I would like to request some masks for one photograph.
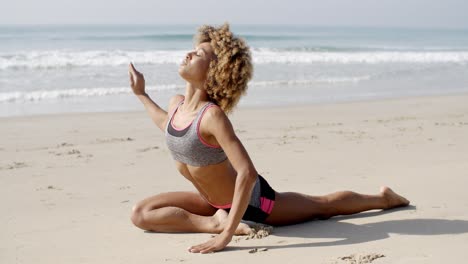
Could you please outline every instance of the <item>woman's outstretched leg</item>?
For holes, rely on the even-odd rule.
[[[227,218],[227,213],[223,210],[218,210],[206,202],[198,193],[188,192],[171,192],[156,195],[145,199],[137,203],[133,208],[131,218],[134,225],[144,230],[159,232],[191,232],[214,233],[218,233],[222,232],[224,223]],[[249,234],[250,228],[245,224],[240,224],[235,234]]]
[[[373,195],[369,195],[361,194],[349,191],[343,191],[321,196],[313,196],[292,192],[276,193],[276,199],[274,208],[270,215],[266,220],[266,224],[277,225],[283,225],[299,223],[314,219],[325,219],[339,215],[348,215],[374,209],[388,209],[408,205],[409,201],[396,193],[388,187],[382,187],[379,194]]]

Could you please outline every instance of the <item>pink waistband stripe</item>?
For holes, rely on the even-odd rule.
[[[274,206],[275,201],[262,197],[260,197],[261,210],[268,214],[270,214]],[[209,204],[216,208],[221,209],[230,209],[232,206],[232,204],[220,205],[215,205],[207,201]]]
[[[261,210],[268,214],[270,214],[272,210],[274,205],[274,201],[263,197],[260,198],[261,202]]]

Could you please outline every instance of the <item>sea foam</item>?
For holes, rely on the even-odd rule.
[[[82,88],[62,90],[43,90],[29,91],[25,92],[23,91],[19,91],[0,93],[0,103],[11,102],[40,101],[45,100],[58,100],[67,98],[78,97],[89,97],[104,96],[124,94],[131,94],[132,92],[131,87],[113,87],[109,88]],[[179,88],[183,88],[183,86],[177,85],[159,85],[161,86],[147,87],[147,91],[151,91],[174,90]]]
[[[57,89],[49,90],[21,91],[17,91],[0,93],[0,103],[15,102],[40,101],[47,100],[58,100],[77,97],[94,97],[115,95],[124,94],[131,94],[132,92],[131,87],[110,87],[108,88],[85,88],[65,89],[61,90]],[[368,80],[372,77],[369,76],[358,76],[354,77],[334,77],[310,79],[292,80],[259,81],[253,81],[249,83],[249,87],[260,87],[281,86],[310,85],[324,83],[353,83]],[[160,85],[147,87],[147,91],[165,91],[169,90],[184,89],[183,85],[170,84],[166,85]]]
[[[51,51],[25,51],[10,53],[0,53],[0,69],[11,69],[15,70],[32,69],[50,69],[68,67],[66,68],[95,66],[102,67],[107,67],[127,65],[131,61],[140,64],[154,65],[161,64],[180,64],[187,51],[177,50],[130,51],[120,50],[107,51],[103,50],[87,51],[75,51],[53,50]],[[307,51],[294,51],[262,48],[252,50],[252,56],[254,64],[289,64],[293,63],[310,64],[322,63],[341,64],[369,64],[392,63],[422,63],[426,64],[437,63],[449,63],[468,64],[468,51],[371,51],[359,52],[353,51],[349,52]]]

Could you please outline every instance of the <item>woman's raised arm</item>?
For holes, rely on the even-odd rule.
[[[142,102],[154,123],[163,131],[168,118],[168,114],[158,105],[149,97],[145,90],[145,80],[143,74],[136,70],[132,63],[130,63],[129,68],[130,85],[134,93],[138,98]]]

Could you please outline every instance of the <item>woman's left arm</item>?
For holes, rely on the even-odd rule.
[[[208,253],[223,250],[231,240],[233,235],[241,220],[248,206],[253,188],[258,175],[250,158],[247,152],[240,141],[235,134],[234,130],[230,121],[223,111],[217,107],[211,107],[204,117],[205,131],[212,135],[223,149],[232,165],[237,172],[237,176],[232,204],[225,228],[219,235],[205,243],[195,246],[189,248],[189,251],[195,253]]]

